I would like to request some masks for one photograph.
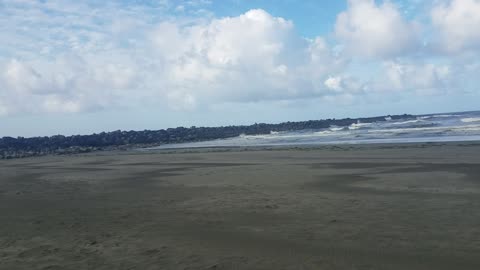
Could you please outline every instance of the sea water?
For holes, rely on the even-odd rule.
[[[153,148],[154,149],[181,148],[208,147],[228,147],[261,146],[304,145],[327,144],[356,144],[379,143],[403,143],[426,142],[471,141],[480,141],[480,111],[468,112],[441,114],[420,115],[413,119],[397,119],[393,120],[387,116],[384,121],[369,123],[364,123],[358,122],[346,127],[332,126],[328,128],[316,130],[307,130],[280,132],[271,132],[271,134],[261,135],[242,135],[232,138],[190,143],[168,144]]]

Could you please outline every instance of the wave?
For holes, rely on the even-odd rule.
[[[331,125],[330,127],[316,130],[283,131],[279,132],[271,131],[265,134],[253,135],[242,134],[236,137],[206,142],[199,142],[181,145],[182,147],[209,146],[244,146],[267,145],[287,145],[310,144],[350,143],[391,142],[405,142],[428,141],[457,140],[480,138],[480,112],[470,112],[467,113],[428,115],[419,116],[415,118],[409,117],[397,119],[392,119],[385,117],[385,121],[366,123],[357,122],[350,125],[343,126]]]
[[[246,139],[244,140],[259,139],[264,139],[275,136],[271,134],[252,135],[241,134],[236,138]],[[228,138],[231,139],[233,138]]]
[[[458,117],[461,115],[451,114],[439,114],[437,115],[432,115],[418,116],[417,119],[428,120],[426,119],[437,118],[449,118]]]
[[[329,130],[334,132],[337,131],[341,131],[346,129],[345,127],[331,126],[329,129]]]
[[[434,115],[431,117],[436,118],[448,118],[453,117],[457,117],[460,115],[448,114],[440,114],[438,115]]]
[[[421,119],[417,119],[415,120],[409,120],[401,122],[396,122],[390,124],[394,125],[401,125],[415,123],[423,122],[423,120]]]
[[[412,133],[424,131],[435,131],[446,132],[450,131],[453,132],[462,131],[466,132],[471,131],[480,131],[480,125],[467,125],[463,126],[453,126],[449,127],[439,126],[424,126],[407,128],[385,129],[376,129],[367,131],[371,134],[374,133]]]
[[[471,117],[473,118],[465,118],[461,119],[461,122],[468,123],[476,122],[480,122],[480,117],[475,118]]]
[[[373,123],[354,123],[352,124],[347,128],[351,130],[365,129],[373,125]]]

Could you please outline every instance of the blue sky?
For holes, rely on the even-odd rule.
[[[0,123],[0,136],[28,136],[62,134],[83,134],[121,129],[126,130],[156,129],[180,126],[210,126],[408,113],[448,112],[480,109],[480,74],[480,0],[393,1],[371,0],[330,1],[256,0],[135,0],[77,1],[55,0],[2,0],[0,4]]]
[[[264,9],[274,16],[282,17],[294,22],[297,30],[303,37],[313,38],[319,35],[328,35],[334,27],[335,20],[338,13],[345,9],[347,5],[346,1],[322,1],[322,2],[311,0],[302,1],[286,0],[258,0],[254,1],[220,1],[212,2],[213,5],[212,10],[216,16],[236,16],[253,8]]]

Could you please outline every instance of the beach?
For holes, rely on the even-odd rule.
[[[437,143],[332,145],[266,147],[246,147],[115,151],[6,160],[0,161],[0,269],[295,269],[480,269],[480,142],[443,142]]]

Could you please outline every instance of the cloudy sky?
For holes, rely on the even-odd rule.
[[[84,134],[103,131],[156,129],[180,126],[210,126],[380,115],[403,113],[423,113],[480,110],[480,0],[402,0],[394,1],[354,0],[304,1],[284,0],[85,0],[0,0],[0,136],[26,136],[62,134]]]

